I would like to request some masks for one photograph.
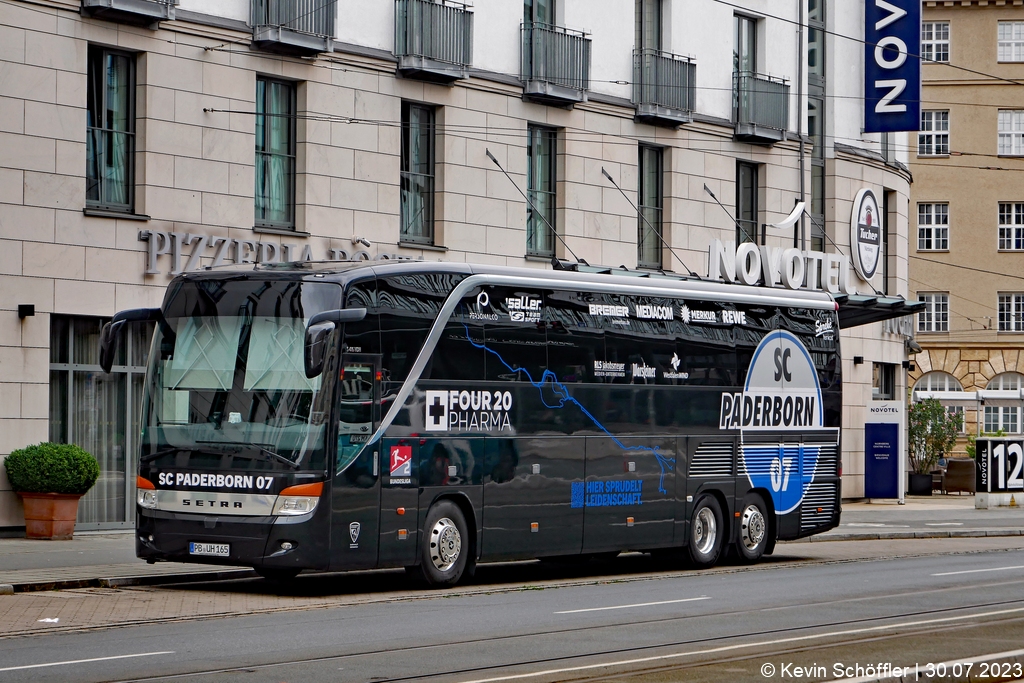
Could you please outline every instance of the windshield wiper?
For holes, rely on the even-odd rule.
[[[196,440],[197,444],[221,446],[228,446],[236,448],[241,448],[254,447],[264,456],[271,459],[276,460],[295,469],[299,468],[298,464],[277,452],[269,449],[260,444],[243,442],[217,441],[212,441]],[[252,459],[252,454],[243,452],[238,454],[232,453],[232,457],[240,457]]]

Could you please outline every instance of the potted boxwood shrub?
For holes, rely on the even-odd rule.
[[[931,398],[910,405],[907,415],[908,421],[908,436],[910,461],[913,471],[908,478],[908,492],[912,495],[932,495],[932,472],[939,460],[952,450],[956,441],[956,436],[962,428],[962,414],[949,412],[937,399]]]
[[[60,540],[70,540],[73,536],[79,500],[95,483],[100,473],[99,464],[93,456],[77,445],[46,442],[13,451],[4,462],[13,489],[22,497],[26,524],[26,536],[30,538]]]

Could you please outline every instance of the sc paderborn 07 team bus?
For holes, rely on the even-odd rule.
[[[829,293],[740,286],[673,277],[588,269],[542,271],[448,263],[364,262],[233,267],[181,274],[170,284],[161,308],[120,312],[104,330],[100,354],[109,366],[123,325],[144,320],[156,321],[144,394],[138,472],[136,554],[150,561],[180,561],[252,566],[263,576],[281,579],[309,570],[405,567],[434,585],[448,585],[472,574],[478,561],[601,556],[632,550],[680,556],[699,567],[713,566],[727,549],[749,562],[773,551],[776,541],[801,538],[839,525],[841,376],[837,305]]]

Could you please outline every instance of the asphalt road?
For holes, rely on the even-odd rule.
[[[638,681],[679,680],[685,667],[687,680],[783,680],[782,666],[797,663],[825,665],[825,676],[802,676],[801,680],[831,680],[834,664],[927,663],[1024,649],[1024,550],[801,566],[768,564],[726,572],[684,572],[667,575],[619,574],[604,582],[530,583],[545,571],[530,563],[512,569],[523,583],[514,591],[497,582],[489,593],[487,577],[471,595],[411,590],[392,602],[138,625],[128,627],[0,639],[0,681],[37,681],[44,677],[64,681],[142,680],[169,676],[181,681],[492,681],[596,680],[610,676]],[[256,594],[269,588],[263,581],[233,583],[231,590]],[[774,676],[765,678],[760,666],[776,666]],[[178,587],[163,590],[190,591],[200,587]]]

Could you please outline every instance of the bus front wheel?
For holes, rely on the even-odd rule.
[[[735,546],[741,559],[746,562],[752,563],[757,561],[764,555],[769,539],[769,526],[766,511],[766,507],[761,496],[752,493],[747,495],[742,502],[739,535],[739,539]]]
[[[721,508],[717,500],[713,496],[705,495],[699,499],[694,507],[690,522],[689,555],[692,562],[697,568],[708,568],[714,565],[718,560],[722,550],[724,526]]]
[[[427,515],[424,531],[421,535],[421,555],[419,569],[422,578],[430,585],[439,587],[455,585],[462,577],[465,571],[471,547],[467,524],[460,508],[450,500],[443,500],[432,506]]]

